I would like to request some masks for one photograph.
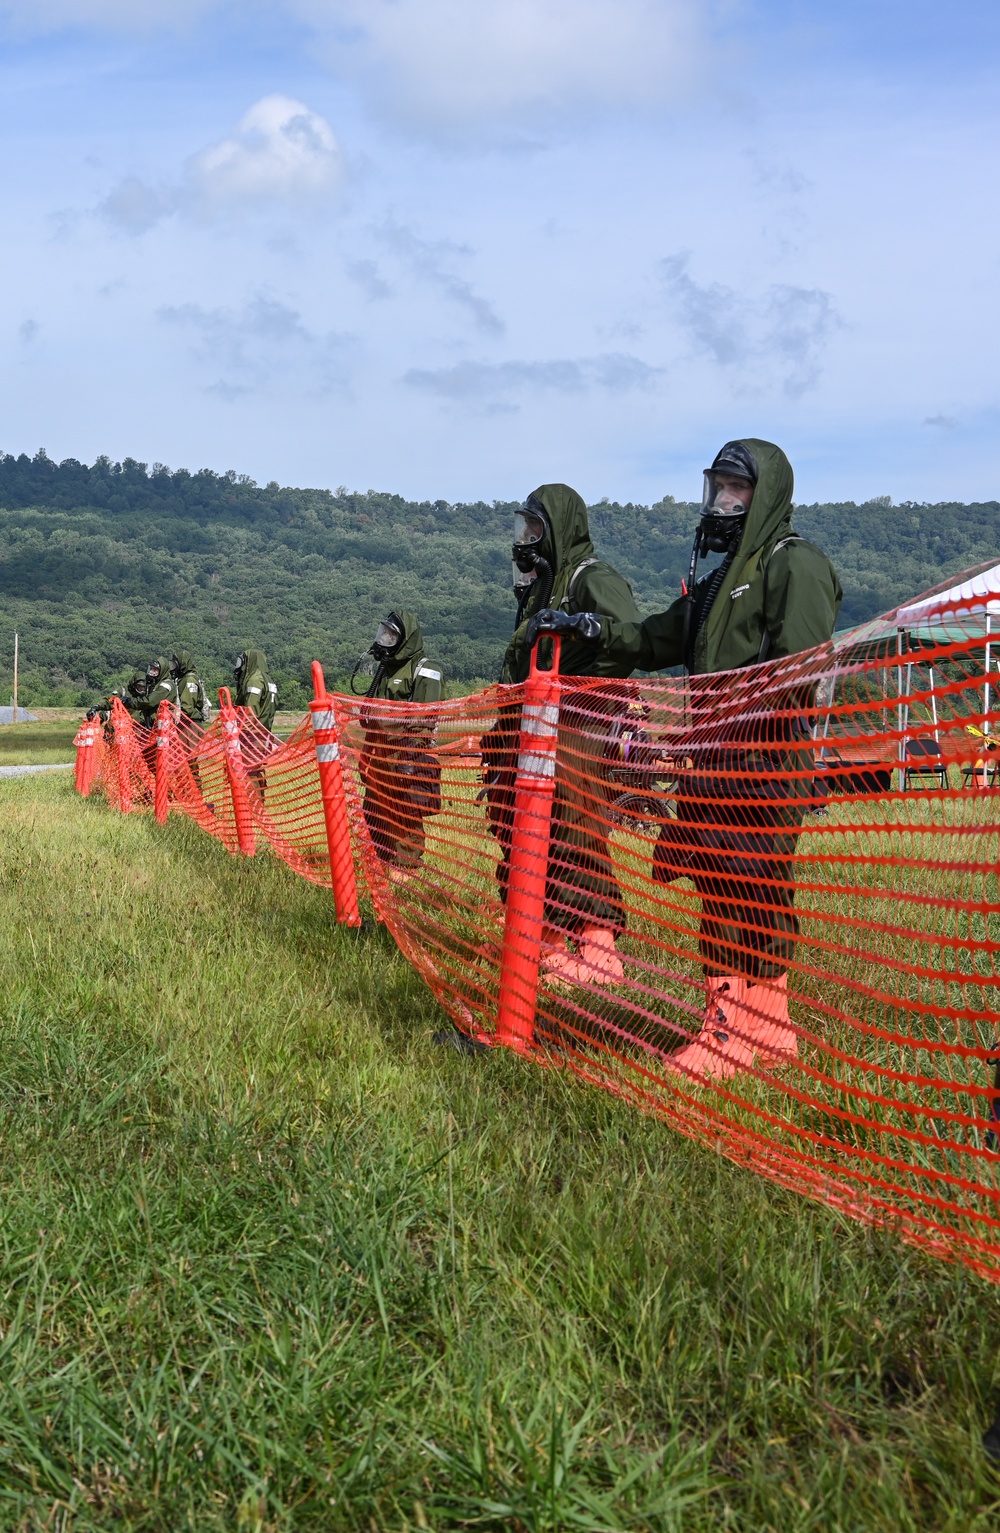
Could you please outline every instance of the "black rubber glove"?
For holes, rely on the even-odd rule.
[[[601,619],[596,613],[588,612],[572,615],[553,609],[542,609],[529,620],[526,633],[528,647],[532,649],[541,635],[555,635],[577,641],[594,642],[601,637]]]

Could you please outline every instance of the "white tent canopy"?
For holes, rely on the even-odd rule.
[[[935,618],[942,619],[972,615],[1000,618],[1000,563],[950,588],[899,609],[896,616],[897,628],[908,628],[915,624],[925,623]]]
[[[907,630],[913,638],[926,638],[941,645],[964,638],[985,637],[982,733],[988,737],[991,733],[991,678],[993,645],[989,640],[1000,628],[1000,563],[949,588],[898,609],[896,616],[897,650],[902,651],[902,635]],[[905,662],[905,684],[903,659],[901,653],[898,670],[900,697],[901,760],[905,753],[905,742],[910,722],[910,699],[914,662],[912,657]],[[935,670],[930,666],[933,733],[938,736],[937,706],[933,690]]]

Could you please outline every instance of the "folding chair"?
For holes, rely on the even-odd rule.
[[[929,781],[933,781],[940,790],[946,788],[948,783],[947,769],[943,763],[940,743],[932,736],[908,739],[905,749],[905,763],[903,771],[903,790],[908,791],[912,784],[927,786]]]

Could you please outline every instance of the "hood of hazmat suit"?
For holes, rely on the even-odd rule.
[[[402,630],[403,638],[395,652],[380,664],[377,684],[371,696],[400,701],[411,701],[419,704],[437,702],[442,699],[444,679],[441,667],[428,661],[425,656],[422,629],[416,614],[408,609],[394,609],[388,616]]]
[[[553,571],[550,590],[547,577],[540,573],[523,612],[523,620],[507,646],[501,682],[521,682],[528,676],[530,656],[526,641],[527,620],[544,607],[557,608],[568,613],[591,612],[625,623],[640,621],[630,585],[613,567],[597,557],[590,533],[587,506],[582,497],[568,485],[556,483],[539,486],[528,499],[543,508],[549,528],[538,549]],[[567,641],[561,645],[560,672],[565,675],[625,677],[634,668],[610,655],[602,639],[591,643]]]
[[[250,648],[245,651],[245,662],[233,699],[235,705],[249,708],[268,730],[272,727],[277,707],[277,688],[268,674],[266,656],[262,650]]]

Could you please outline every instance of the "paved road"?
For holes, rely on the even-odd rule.
[[[0,766],[0,779],[15,777],[56,770],[65,770],[71,768],[75,763],[61,763],[57,764],[29,765],[14,765]]]

